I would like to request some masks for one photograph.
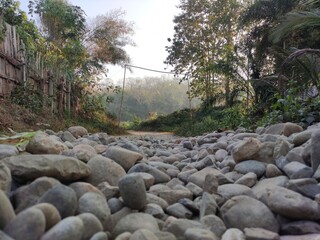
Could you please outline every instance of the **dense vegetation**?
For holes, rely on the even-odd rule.
[[[166,117],[162,116],[141,124],[139,128],[147,128],[151,130],[173,130],[186,135],[192,135],[219,129],[233,128],[241,126],[249,128],[281,121],[291,121],[298,122],[306,126],[320,120],[319,112],[320,108],[319,97],[320,78],[319,71],[320,52],[319,48],[320,38],[320,3],[316,0],[196,0],[180,0],[179,13],[174,19],[175,31],[173,38],[169,38],[166,49],[168,53],[165,63],[172,66],[175,74],[182,76],[182,83],[190,82],[190,97],[202,99],[202,106],[196,110],[181,110]],[[17,2],[13,0],[0,0],[0,15],[6,22],[18,26],[19,32],[25,42],[30,56],[40,52],[45,58],[45,64],[51,68],[57,85],[61,76],[74,87],[78,104],[74,104],[74,111],[95,120],[105,109],[105,101],[119,96],[108,93],[107,96],[95,93],[97,80],[105,70],[105,63],[124,65],[131,60],[122,47],[133,43],[130,37],[133,32],[132,24],[123,20],[123,12],[118,10],[96,18],[88,23],[82,9],[72,5],[66,0],[40,0],[30,1],[30,13],[35,14],[39,17],[41,26],[36,26],[34,22],[27,19],[26,14],[19,10]],[[178,94],[172,94],[161,81],[154,79],[145,79],[134,82],[126,91],[124,119],[145,118],[149,112],[158,112],[160,116],[185,105],[176,103]],[[140,81],[151,83],[143,93],[138,92]],[[166,106],[155,109],[153,102],[156,97]],[[115,107],[109,104],[108,108],[114,111]],[[109,86],[107,90],[116,90],[113,86]],[[160,97],[153,93],[162,92]]]
[[[182,12],[174,18],[175,32],[173,39],[169,39],[167,63],[173,66],[175,73],[184,75],[184,80],[192,81],[191,95],[199,97],[203,100],[203,107],[196,112],[194,119],[184,119],[182,126],[177,126],[174,130],[192,135],[221,128],[233,128],[239,126],[254,128],[258,125],[268,124],[272,122],[287,121],[293,121],[298,122],[306,126],[320,120],[319,113],[320,109],[318,91],[320,86],[319,64],[320,56],[319,45],[320,5],[318,0],[292,0],[288,1],[278,0],[269,1],[259,0],[254,1],[220,0],[181,0],[179,7]],[[150,127],[162,125],[159,120],[143,124]],[[176,113],[170,117],[177,115],[182,116]]]
[[[85,12],[79,7],[71,4],[66,0],[37,0],[29,1],[29,14],[34,18],[28,19],[27,14],[19,9],[19,1],[11,0],[0,0],[0,42],[6,32],[6,23],[16,26],[19,36],[23,40],[25,49],[20,49],[25,52],[28,75],[32,75],[34,79],[39,82],[43,80],[43,76],[37,72],[39,68],[52,83],[52,92],[45,96],[41,90],[34,87],[28,82],[16,88],[11,97],[12,101],[29,108],[40,114],[43,109],[49,108],[56,114],[62,117],[66,116],[93,122],[103,122],[108,119],[102,106],[94,97],[96,86],[99,80],[107,71],[105,64],[123,65],[129,63],[130,59],[123,47],[134,44],[131,38],[133,32],[133,24],[124,20],[124,12],[120,10],[115,10],[90,20],[86,18]],[[62,100],[61,93],[63,89],[72,94],[65,105],[61,104]],[[37,65],[38,69],[34,69],[32,64]]]

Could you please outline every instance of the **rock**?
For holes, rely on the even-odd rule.
[[[120,188],[116,186],[112,186],[107,182],[104,182],[100,183],[97,187],[104,195],[106,198],[108,200],[114,197],[118,197],[120,194],[119,189]]]
[[[255,159],[261,162],[266,163],[273,163],[275,162],[274,155],[274,150],[276,143],[274,142],[263,142],[259,150],[252,159]]]
[[[95,234],[89,239],[92,240],[108,240],[109,238],[106,232],[99,232]]]
[[[169,189],[171,190],[162,190],[155,193],[154,194],[165,200],[169,205],[173,204],[177,202],[181,199],[183,198],[187,198],[192,199],[193,195],[188,189],[188,191],[184,190],[175,190]]]
[[[217,237],[221,238],[221,237],[226,230],[226,227],[224,223],[218,216],[214,215],[205,215],[207,216],[203,216],[200,220],[202,224],[214,233]]]
[[[244,195],[255,198],[255,196],[251,189],[251,188],[248,187],[244,185],[236,184],[225,184],[218,187],[218,194],[222,196],[223,198],[228,199],[229,199],[235,196]]]
[[[108,205],[105,198],[99,194],[93,192],[89,192],[85,194],[79,199],[77,212],[80,213],[90,213],[96,216],[100,221],[102,225],[104,230],[111,230],[111,213]]]
[[[185,235],[185,239],[188,240],[215,240],[219,239],[215,236],[215,234],[209,230],[205,229],[194,228],[190,228],[186,230]]]
[[[256,173],[250,172],[244,175],[235,182],[235,184],[239,184],[244,185],[248,187],[253,187],[257,182],[257,175],[255,174]]]
[[[45,193],[44,193],[38,201],[40,203],[49,203],[56,207],[60,214],[61,218],[65,218],[74,215],[76,211],[77,205],[77,198],[75,192],[70,188],[64,185],[60,184],[55,186],[50,189]]]
[[[96,187],[88,183],[84,182],[76,182],[69,185],[70,188],[73,189],[76,194],[77,198],[78,199],[86,193],[89,192],[93,192],[101,195],[104,196],[104,194]]]
[[[147,193],[147,203],[153,203],[158,205],[161,206],[162,209],[164,209],[168,207],[169,205],[164,199],[157,196],[153,194],[149,193]]]
[[[293,219],[308,220],[315,220],[320,219],[318,204],[314,201],[308,198],[304,197],[300,194],[283,187],[275,186],[271,188],[267,188],[260,198],[272,211],[285,217]]]
[[[133,234],[129,232],[125,232],[121,234],[116,237],[115,240],[130,240],[130,239],[132,235]]]
[[[316,196],[316,195],[320,193],[320,187],[318,184],[317,180],[313,178],[306,178],[302,179],[298,179],[290,180],[287,185],[287,188],[294,191],[299,193],[307,197],[314,199]]]
[[[253,159],[254,155],[256,155],[259,151],[261,147],[261,143],[258,139],[254,138],[250,138],[246,140],[244,140],[242,141],[233,148],[232,152],[232,156],[235,162],[238,163],[247,160]]]
[[[288,182],[288,178],[285,176],[279,176],[277,177],[260,180],[252,189],[253,192],[258,199],[265,193],[266,189],[270,188],[271,189],[275,187],[276,186],[286,186]]]
[[[8,196],[9,194],[11,189],[12,181],[11,173],[9,168],[4,164],[0,162],[0,190],[4,191]]]
[[[150,204],[147,204],[144,210],[144,213],[149,214],[156,218],[161,219],[165,217],[165,214],[161,206],[157,204],[152,203],[148,203]]]
[[[68,131],[64,131],[63,133],[58,136],[60,137],[62,141],[67,142],[71,142],[71,143],[75,141],[77,139]]]
[[[191,141],[183,141],[182,146],[183,144],[183,148],[185,148],[191,150],[193,149],[193,145]]]
[[[267,230],[262,228],[245,228],[244,231],[246,239],[247,240],[279,240],[280,238],[281,237],[277,233],[270,231]]]
[[[308,235],[304,235],[292,236],[294,235],[288,236],[282,236],[281,235],[280,240],[319,240],[320,238],[320,234],[306,234]]]
[[[90,167],[89,167],[84,163],[74,158],[60,155],[52,155],[49,154],[45,155],[21,155],[5,158],[1,161],[4,163],[10,168],[12,176],[16,177],[23,180],[33,180],[40,177],[44,176],[51,177],[55,178],[61,181],[67,181],[65,182],[75,181],[89,176],[91,173]]]
[[[158,239],[154,233],[146,229],[141,229],[137,230],[131,235],[130,240],[158,240]]]
[[[51,204],[47,203],[41,203],[33,206],[32,208],[36,208],[42,211],[43,214],[45,218],[45,229],[46,231],[61,221],[61,217],[59,212],[56,207]]]
[[[145,185],[143,179],[141,175],[128,174],[120,179],[119,182],[119,187],[120,195],[121,195],[126,206],[134,210],[139,210],[143,209],[146,204],[146,190]]]
[[[199,208],[200,214],[200,219],[207,215],[215,215],[217,211],[218,207],[218,206],[213,196],[213,195],[210,194],[206,192],[204,192],[201,199]]]
[[[204,190],[195,184],[190,182],[186,185],[186,188],[190,190],[193,194],[193,195],[197,197],[201,195],[202,195],[203,191]]]
[[[231,228],[227,230],[223,235],[221,239],[222,240],[246,240],[246,238],[243,232],[238,229],[234,228]]]
[[[281,123],[275,124],[270,126],[266,129],[265,134],[270,134],[283,135],[287,137],[288,137],[294,133],[298,133],[303,131],[302,127],[298,125],[293,123],[288,122],[286,123]]]
[[[166,208],[166,212],[170,215],[179,218],[184,218],[191,219],[193,215],[194,214],[183,205],[179,203],[174,203]]]
[[[248,160],[237,164],[233,170],[242,174],[246,174],[250,172],[251,172],[256,174],[258,178],[261,178],[265,172],[266,168],[265,164],[262,163],[258,161],[252,160]]]
[[[124,170],[127,171],[138,161],[142,159],[143,157],[140,153],[134,152],[123,148],[117,147],[111,147],[107,149],[107,150],[104,154],[104,156],[113,160],[123,167]]]
[[[78,217],[75,217],[71,216],[73,217],[68,217],[64,219],[54,226],[41,237],[41,240],[51,240],[55,239],[64,240],[71,240],[69,239],[76,240],[82,240],[82,238],[84,231],[84,225],[82,220]]]
[[[0,159],[2,159],[6,157],[14,156],[19,154],[19,152],[17,148],[18,147],[12,146],[14,145],[4,144],[0,144]]]
[[[160,183],[164,183],[169,182],[171,178],[165,173],[161,171],[155,167],[153,167],[144,163],[139,163],[134,166],[128,171],[128,174],[136,172],[144,172],[149,174],[153,176],[155,180],[154,183],[156,184]]]
[[[0,239],[3,240],[15,240],[9,236],[0,230]]]
[[[188,228],[204,228],[204,226],[202,226],[202,224],[197,221],[185,219],[178,219],[171,217],[169,217],[166,221],[162,231],[166,231],[171,233],[174,234],[177,239],[184,239],[184,235]]]
[[[123,202],[124,201],[119,200],[121,199],[116,198],[112,198],[107,201],[107,202],[110,209],[111,214],[113,214],[119,211],[125,206]]]
[[[305,165],[301,163],[297,162],[294,161],[289,163],[284,166],[283,170],[287,176],[291,179],[308,178],[312,177],[313,173],[313,172],[312,168]]]
[[[41,210],[40,210],[36,208],[28,208],[20,213],[8,223],[4,229],[4,232],[11,237],[16,240],[31,240],[38,239],[44,234],[46,225],[45,217]]]
[[[87,128],[86,130],[84,127],[80,126],[71,126],[73,127],[69,127],[68,130],[72,135],[76,138],[82,137],[88,134]]]
[[[190,199],[186,198],[183,198],[178,201],[178,202],[185,206],[188,209],[196,215],[200,214],[199,213],[199,209],[200,205],[199,203],[200,199],[199,198],[195,198],[199,201],[195,202]]]
[[[46,192],[54,186],[61,184],[59,181],[53,178],[49,177],[40,177],[35,180],[31,183],[27,185],[23,186],[19,188],[13,192],[13,203],[15,207],[15,211],[18,213],[21,211],[38,203],[38,199]]]
[[[167,232],[159,231],[154,233],[158,239],[159,240],[177,240],[175,236],[171,233]]]
[[[112,233],[112,235],[114,238],[122,233],[127,232],[134,233],[135,231],[143,228],[144,229],[150,230],[151,232],[155,232],[159,231],[159,228],[157,222],[154,217],[150,215],[142,213],[132,213],[128,215],[120,219],[120,220],[116,225]]]
[[[197,172],[196,172],[189,177],[188,181],[193,183],[199,186],[199,187],[203,187],[205,181],[206,175],[210,173],[211,174],[218,175],[221,173],[218,170],[210,167],[207,167],[203,169]]]
[[[153,184],[154,186],[155,180],[155,179],[151,174],[143,172],[132,172],[134,173],[130,173],[130,175],[135,176],[139,175],[140,176],[143,178],[144,184],[146,189],[149,189]]]
[[[85,181],[97,187],[100,183],[104,182],[108,182],[110,185],[114,186],[118,186],[119,179],[124,176],[126,175],[126,173],[124,169],[118,164],[112,160],[102,156],[98,155],[89,160],[87,164],[91,169],[92,174]]]
[[[96,216],[91,213],[83,213],[77,216],[78,217],[82,220],[84,228],[82,239],[83,240],[88,240],[95,234],[103,231],[103,227],[100,221]]]
[[[266,167],[265,175],[267,178],[271,178],[279,176],[283,175],[282,174],[281,170],[275,165],[273,164],[268,164]]]
[[[10,201],[6,195],[1,189],[0,192],[0,228],[1,230],[5,228],[8,224],[10,222],[15,218],[15,213]]]
[[[320,130],[316,130],[318,131],[313,132],[311,138],[311,166],[314,172],[316,172],[320,164]]]
[[[241,230],[248,228],[263,228],[274,232],[278,232],[279,226],[277,221],[273,214],[266,205],[259,201],[250,197],[246,196],[235,196],[227,201],[221,208],[220,211],[223,220],[227,228],[237,228]]]
[[[279,158],[287,155],[287,154],[290,150],[290,146],[289,142],[283,139],[278,139],[275,143],[273,156],[275,160]]]
[[[192,169],[188,170],[184,170],[177,174],[179,175],[177,176],[179,180],[180,180],[184,183],[188,183],[188,180],[191,175],[199,171],[196,169]]]
[[[281,233],[284,235],[302,235],[314,233],[319,233],[320,231],[320,224],[315,222],[309,221],[294,221],[296,222],[291,222],[283,224],[281,227]]]
[[[220,162],[223,161],[228,154],[228,152],[224,149],[220,149],[215,153],[215,157],[216,161]]]
[[[26,151],[33,154],[61,154],[63,151],[68,149],[68,147],[62,142],[57,140],[54,136],[48,135],[42,132],[39,132],[30,140],[26,147]]]
[[[76,145],[72,150],[75,155],[76,158],[84,162],[87,162],[92,158],[97,155],[97,153],[95,149],[91,146],[86,144],[78,144],[80,145]]]
[[[305,143],[310,139],[311,139],[311,136],[314,131],[315,130],[307,130],[302,132],[301,132],[293,135],[293,137],[292,141],[295,146],[299,146]]]
[[[217,193],[217,191],[219,184],[217,176],[215,173],[209,173],[205,176],[205,180],[203,184],[203,191],[210,193],[210,194]]]

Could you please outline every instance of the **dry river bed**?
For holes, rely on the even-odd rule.
[[[82,126],[74,126],[64,131],[56,132],[49,130],[37,133],[26,146],[18,148],[14,145],[0,144],[0,240],[70,240],[220,240],[320,240],[320,234],[320,166],[320,125],[316,124],[306,129],[292,123],[282,123],[263,128],[258,128],[255,133],[241,129],[223,132],[212,132],[199,137],[184,138],[168,133],[132,132],[125,136],[110,136],[106,133],[90,133]]]

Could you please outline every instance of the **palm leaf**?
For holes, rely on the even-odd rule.
[[[299,30],[306,28],[320,27],[320,10],[314,10],[312,11],[301,11],[289,13],[285,18],[275,29],[271,34],[269,39],[276,43],[294,31]]]

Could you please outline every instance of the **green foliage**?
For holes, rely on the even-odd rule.
[[[38,114],[42,111],[43,107],[43,98],[45,97],[39,90],[35,90],[32,86],[28,85],[20,85],[15,88],[11,94],[10,98],[13,103],[17,104],[29,109],[33,112]]]
[[[254,127],[249,118],[249,116],[245,108],[241,105],[236,105],[230,108],[221,108],[203,109],[199,109],[195,111],[191,111],[187,109],[178,111],[175,112],[166,116],[160,116],[153,120],[148,120],[141,123],[137,129],[141,130],[152,131],[167,131],[174,132],[179,135],[184,136],[192,136],[201,135],[204,133],[229,129],[234,129],[239,127],[250,128]]]
[[[179,15],[175,17],[174,21],[175,25],[175,31],[174,38],[169,40],[171,45],[166,48],[168,54],[165,63],[173,66],[175,73],[184,75],[183,80],[191,80],[191,93],[193,97],[199,97],[210,107],[217,102],[215,101],[220,93],[225,93],[226,103],[229,104],[229,94],[236,82],[235,80],[241,75],[236,73],[238,69],[235,64],[238,59],[234,51],[235,41],[237,35],[236,24],[239,14],[240,6],[236,0],[183,0],[178,7],[181,10]]]

